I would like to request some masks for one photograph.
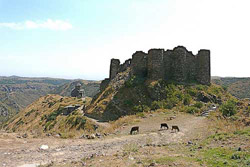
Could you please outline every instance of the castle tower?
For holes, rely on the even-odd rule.
[[[138,51],[132,55],[131,66],[133,76],[134,75],[140,76],[144,77],[147,76],[147,54],[141,51]]]
[[[164,61],[164,66],[165,74],[164,79],[167,80],[171,80],[172,78],[172,74],[173,74],[171,69],[172,63],[171,55],[173,55],[173,51],[171,50],[166,50],[164,53],[164,59],[163,57]]]
[[[175,81],[180,82],[184,82],[186,79],[186,56],[187,52],[186,48],[182,46],[179,46],[175,48],[174,49],[171,56],[172,61],[171,65],[172,79]]]
[[[156,80],[165,78],[164,77],[164,72],[165,74],[163,58],[164,54],[164,49],[150,49],[148,53],[148,65],[147,63],[148,71],[148,78],[151,79]]]
[[[202,84],[209,85],[211,81],[211,76],[210,59],[210,51],[208,50],[200,50],[198,53],[197,58],[197,62],[196,66],[197,72],[197,81]]]
[[[118,59],[111,59],[110,70],[110,77],[109,77],[111,81],[113,78],[115,78],[115,76],[119,73],[120,67],[120,60]]]

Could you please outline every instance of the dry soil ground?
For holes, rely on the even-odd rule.
[[[17,134],[0,132],[0,167],[22,167],[26,166],[28,167],[37,166],[40,164],[45,164],[53,162],[60,163],[79,161],[84,158],[96,156],[106,156],[118,153],[126,146],[133,143],[140,147],[141,146],[149,145],[156,146],[173,144],[186,142],[190,140],[196,139],[206,135],[209,122],[206,117],[196,117],[192,115],[181,114],[176,116],[174,120],[169,120],[170,114],[161,113],[149,114],[132,125],[126,125],[117,130],[116,134],[100,139],[89,140],[83,139],[72,139],[44,138],[39,139],[33,138],[17,138]],[[180,132],[175,133],[170,130],[159,130],[160,126],[165,121],[169,126],[174,125],[178,125],[180,129]],[[129,132],[132,126],[140,126],[140,133],[135,135],[129,135]],[[50,147],[46,150],[40,149],[41,145],[47,145]]]

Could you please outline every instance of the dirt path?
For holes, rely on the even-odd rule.
[[[57,139],[53,138],[39,139],[18,139],[15,134],[0,133],[0,166],[7,167],[21,167],[22,165],[31,166],[37,166],[34,164],[42,164],[49,163],[52,161],[60,162],[67,161],[76,161],[86,157],[90,157],[94,155],[110,155],[122,150],[123,147],[128,144],[135,143],[139,146],[149,145],[166,145],[172,143],[185,142],[191,139],[198,138],[205,130],[207,126],[206,118],[202,117],[196,117],[189,115],[181,115],[176,117],[176,119],[170,121],[166,121],[167,117],[163,115],[160,114],[156,115],[150,116],[135,124],[141,127],[140,135],[128,135],[131,126],[127,126],[119,130],[116,136],[110,136],[103,139],[88,140],[80,139]],[[159,131],[159,126],[161,122],[166,122],[170,125],[178,125],[181,131],[177,133],[173,133],[169,130]],[[48,145],[50,149],[44,150],[40,149],[41,145]]]

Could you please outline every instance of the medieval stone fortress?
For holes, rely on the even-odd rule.
[[[188,83],[192,82],[207,85],[209,85],[211,80],[210,55],[210,51],[202,49],[195,55],[182,46],[178,46],[172,50],[156,49],[152,49],[145,53],[141,51],[138,51],[132,55],[132,59],[128,59],[121,65],[119,59],[111,59],[110,70],[110,74],[109,78],[105,79],[102,83],[101,87],[105,87],[117,74],[124,71],[131,67],[131,74],[137,76],[142,77],[146,77],[147,79],[156,80],[162,79],[179,83]]]

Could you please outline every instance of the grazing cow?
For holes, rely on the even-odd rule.
[[[134,131],[135,132],[139,133],[139,126],[134,126],[136,127],[132,127],[130,133],[130,135],[132,135]]]
[[[160,129],[161,129],[165,128],[163,129],[167,128],[168,131],[169,127],[168,127],[167,123],[161,123],[161,125]]]
[[[176,133],[177,130],[179,132],[180,131],[178,126],[172,126],[172,130],[171,128],[172,132],[174,129]]]

